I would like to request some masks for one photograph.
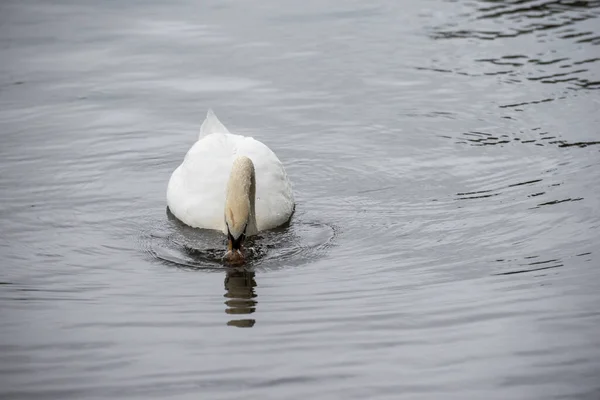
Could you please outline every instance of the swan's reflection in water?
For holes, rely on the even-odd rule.
[[[257,286],[255,278],[255,272],[241,268],[229,268],[226,273],[224,284],[226,292],[223,296],[227,299],[225,303],[227,307],[225,311],[227,314],[239,316],[255,313],[257,301],[255,299],[257,296],[254,288]],[[236,318],[228,322],[227,325],[239,327],[253,327],[255,323],[255,319],[245,318]]]

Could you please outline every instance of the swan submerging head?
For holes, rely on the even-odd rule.
[[[295,205],[291,183],[281,162],[273,151],[263,143],[249,136],[233,134],[221,123],[213,112],[209,110],[203,123],[196,141],[188,151],[179,166],[173,171],[167,187],[167,204],[171,213],[184,224],[193,228],[206,229],[222,232],[227,238],[227,251],[224,262],[237,264],[245,261],[249,248],[244,249],[249,236],[278,227],[288,222],[292,216]]]
[[[243,245],[246,237],[256,233],[255,199],[256,189],[256,181],[254,165],[250,158],[243,156],[239,156],[234,160],[228,182],[227,187],[224,214],[228,240],[228,250],[225,255],[225,259],[234,263],[240,263],[244,261]]]

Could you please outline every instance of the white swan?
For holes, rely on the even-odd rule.
[[[288,222],[294,210],[294,201],[291,184],[282,164],[275,154],[264,144],[252,138],[230,133],[210,109],[200,129],[199,139],[187,153],[181,165],[173,172],[168,184],[167,193],[167,204],[172,214],[184,223],[192,227],[218,230],[228,235],[228,256],[242,257],[241,247],[245,237],[253,235],[260,231],[274,228]]]

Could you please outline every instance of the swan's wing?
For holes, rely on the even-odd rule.
[[[232,147],[226,135],[218,134],[211,134],[196,142],[188,152],[180,166],[173,172],[167,188],[167,202],[170,210],[176,217],[188,225],[193,227],[219,230],[224,231],[225,227],[223,214],[224,210],[226,186],[232,163]]]
[[[259,141],[249,137],[244,137],[237,145],[237,154],[247,156],[254,162],[256,177],[256,199],[255,206],[257,226],[259,231],[274,228],[283,224],[289,220],[294,208],[294,199],[291,185],[283,165],[275,154],[265,145]]]
[[[206,117],[201,126],[200,130],[199,139],[201,139],[206,136],[215,133],[228,134],[230,133],[226,127],[221,123],[215,114],[212,109],[209,109]]]

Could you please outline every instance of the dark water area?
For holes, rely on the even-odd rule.
[[[236,2],[232,1],[12,1],[0,2],[0,398],[5,399],[341,399],[600,399],[600,36],[600,1],[373,1]],[[276,151],[294,185],[297,209],[289,225],[254,237],[252,258],[245,268],[230,268],[219,261],[226,244],[222,234],[186,228],[167,213],[165,196],[168,179],[194,141],[209,107],[232,132],[254,136]]]

